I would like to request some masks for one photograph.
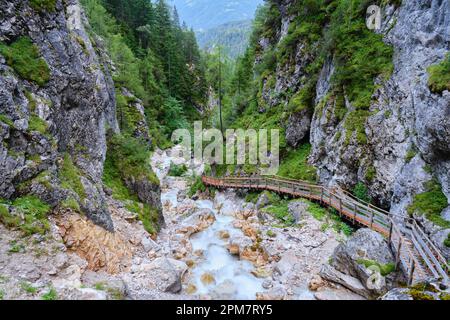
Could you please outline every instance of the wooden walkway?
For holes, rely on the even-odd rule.
[[[349,193],[339,188],[330,188],[305,182],[277,177],[232,177],[218,178],[203,176],[202,180],[205,185],[212,186],[220,189],[235,188],[272,191],[281,194],[304,198],[319,202],[323,205],[331,207],[337,210],[340,216],[356,225],[367,227],[382,234],[388,241],[396,260],[396,267],[401,269],[407,277],[409,285],[426,280],[434,279],[449,283],[449,265],[440,251],[427,236],[414,219],[393,215],[384,210],[359,200]]]

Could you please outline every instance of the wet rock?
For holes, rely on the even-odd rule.
[[[223,300],[232,300],[236,296],[237,290],[236,286],[232,281],[228,280],[221,283],[212,289],[211,293],[210,293],[212,298],[218,300],[216,299]]]

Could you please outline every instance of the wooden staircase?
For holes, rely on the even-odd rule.
[[[211,186],[221,189],[231,188],[261,190],[267,190],[282,194],[309,199],[336,209],[340,216],[356,225],[367,227],[382,234],[387,240],[396,259],[396,267],[401,269],[407,277],[409,285],[429,280],[438,280],[450,285],[449,277],[450,273],[449,264],[440,251],[428,237],[414,219],[393,215],[382,209],[357,199],[346,191],[339,188],[330,188],[302,181],[276,177],[263,176],[259,177],[229,177],[219,178],[203,176],[202,180],[205,185]]]

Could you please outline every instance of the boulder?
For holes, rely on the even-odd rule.
[[[352,277],[359,279],[370,292],[374,295],[381,295],[388,291],[392,284],[392,276],[386,278],[380,275],[378,270],[371,268],[366,268],[362,261],[371,261],[383,265],[394,263],[394,258],[388,244],[381,234],[369,229],[360,229],[346,242],[338,246],[333,254],[332,265],[339,272]],[[378,271],[377,281],[375,285],[372,281],[376,277],[371,275]]]
[[[164,292],[177,293],[181,292],[182,286],[182,278],[187,270],[188,270],[188,266],[183,262],[177,260],[161,257],[163,258],[158,258],[149,264],[141,266],[142,270],[146,275],[149,281],[148,285]]]
[[[380,297],[380,300],[413,300],[413,297],[409,294],[409,290],[404,288],[394,288],[385,294],[384,296]]]
[[[301,221],[301,219],[307,215],[308,215],[308,209],[309,205],[306,203],[302,201],[293,201],[288,204],[288,212],[294,217],[296,225],[297,224]]]
[[[354,277],[345,274],[328,265],[323,265],[320,271],[320,276],[324,279],[331,282],[339,284],[358,294],[368,298],[372,297],[371,296],[369,290],[362,284],[360,280]]]

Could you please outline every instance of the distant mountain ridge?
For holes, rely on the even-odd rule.
[[[186,23],[196,31],[203,31],[220,26],[227,23],[235,21],[252,20],[258,5],[262,4],[264,0],[213,0],[168,0],[168,4],[172,6],[176,6],[181,20],[185,21]]]
[[[210,29],[205,31],[201,31],[197,32],[197,37],[199,45],[201,48],[208,51],[213,49],[215,46],[219,45],[223,47],[226,55],[227,55],[231,58],[235,58],[243,54],[248,44],[252,26],[252,20],[246,20],[242,21],[230,22]]]

